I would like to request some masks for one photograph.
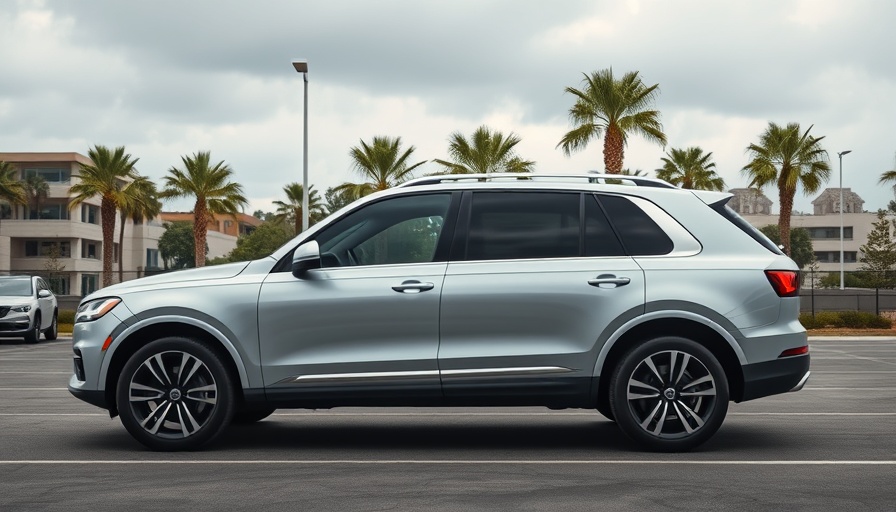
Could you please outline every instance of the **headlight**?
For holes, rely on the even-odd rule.
[[[10,308],[11,311],[18,312],[28,312],[32,309],[30,305],[22,305],[20,306],[15,306]]]
[[[75,323],[93,321],[101,318],[121,302],[121,299],[116,297],[106,297],[108,298],[97,299],[80,305],[77,311],[75,319]]]

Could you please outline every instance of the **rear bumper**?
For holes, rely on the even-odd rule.
[[[775,360],[752,364],[743,366],[744,382],[743,395],[738,402],[745,401],[790,391],[797,391],[802,388],[809,376],[810,355],[805,355],[781,358]]]

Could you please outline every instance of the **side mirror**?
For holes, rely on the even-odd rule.
[[[315,241],[310,241],[296,248],[293,256],[292,267],[292,274],[298,278],[302,278],[308,270],[321,268],[321,258],[319,244]]]
[[[48,298],[52,296],[52,295],[51,291],[44,289],[38,291],[38,298]]]

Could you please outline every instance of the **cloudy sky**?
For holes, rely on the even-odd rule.
[[[230,164],[252,203],[248,211],[274,209],[270,201],[283,198],[282,186],[302,179],[302,79],[290,63],[296,57],[309,61],[309,180],[319,191],[354,178],[348,149],[377,135],[400,136],[404,144],[416,147],[414,162],[446,157],[447,139],[453,131],[469,135],[480,125],[521,136],[517,154],[536,163],[539,172],[575,172],[602,168],[602,140],[568,158],[555,145],[570,127],[567,112],[573,101],[563,88],[580,86],[583,74],[610,67],[619,74],[637,69],[647,84],[659,84],[658,107],[669,145],[666,149],[632,138],[626,150],[624,166],[653,173],[667,149],[699,146],[711,153],[729,188],[747,186],[739,170],[747,163],[745,149],[770,122],[810,124],[831,156],[831,186],[838,186],[838,151],[853,150],[843,161],[844,185],[861,194],[869,211],[886,206],[894,190],[877,184],[880,173],[896,168],[896,2],[867,0],[677,1],[599,0],[357,1],[339,0],[241,1],[3,0],[0,13],[0,151],[86,152],[92,145],[124,146],[138,159],[139,172],[158,180],[185,155],[209,149],[214,160]],[[811,212],[811,198],[797,197],[796,209]],[[189,203],[174,204],[169,209],[189,209]],[[439,170],[430,162],[421,172]],[[777,191],[765,191],[777,203]]]

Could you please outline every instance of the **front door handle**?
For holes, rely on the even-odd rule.
[[[618,277],[612,274],[602,274],[593,279],[589,280],[587,284],[602,288],[613,288],[626,285],[630,283],[631,279],[627,277]]]
[[[424,291],[430,290],[434,288],[434,284],[429,282],[422,282],[414,280],[409,280],[401,283],[402,284],[391,287],[395,291],[405,293],[418,293]]]

